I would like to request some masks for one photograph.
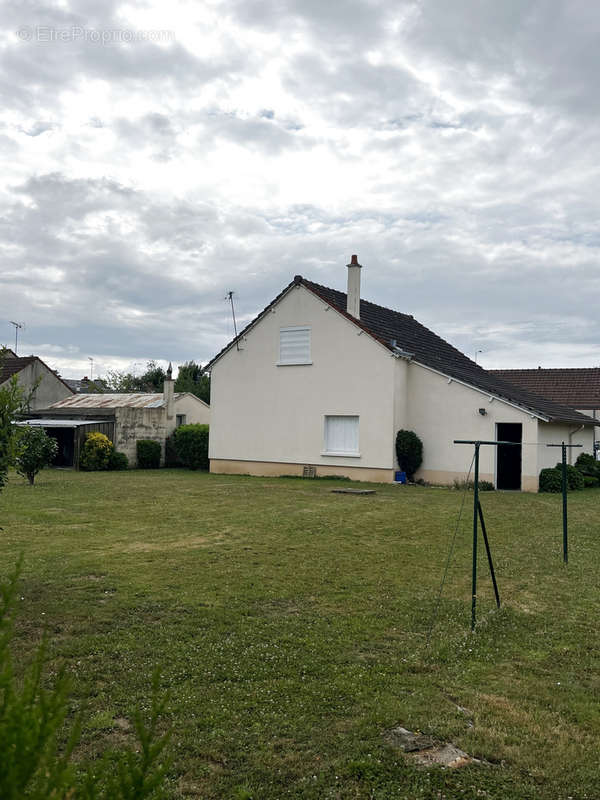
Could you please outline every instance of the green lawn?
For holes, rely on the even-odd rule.
[[[147,706],[153,666],[161,665],[163,687],[170,689],[173,764],[163,797],[282,799],[286,798],[549,798],[598,798],[598,751],[600,746],[599,515],[600,489],[570,494],[570,564],[562,565],[560,496],[486,492],[482,497],[504,607],[496,613],[484,559],[480,559],[480,626],[470,635],[470,494],[429,650],[425,639],[462,497],[454,490],[377,486],[373,497],[331,494],[335,482],[219,476],[173,470],[118,473],[43,472],[33,489],[15,475],[0,497],[0,571],[7,576],[21,551],[25,556],[16,644],[18,657],[26,659],[46,629],[50,633],[52,666],[66,664],[74,679],[73,709],[87,700],[88,717],[77,758],[88,759],[131,738],[126,721],[135,705]],[[418,769],[385,743],[384,732],[397,724],[447,740],[490,763],[447,772]]]

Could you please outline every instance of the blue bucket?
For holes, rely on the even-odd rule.
[[[407,483],[407,479],[406,472],[402,471],[396,471],[395,474],[395,482],[402,484],[406,484]]]

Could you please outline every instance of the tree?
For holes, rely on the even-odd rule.
[[[210,376],[205,373],[201,365],[193,361],[189,361],[179,366],[178,376],[174,387],[176,392],[188,392],[193,394],[201,399],[206,403],[210,403]]]
[[[58,447],[56,440],[46,434],[43,428],[35,426],[27,426],[20,429],[17,442],[17,452],[15,463],[17,472],[29,481],[29,485],[34,485],[35,477],[44,467],[51,463],[57,453]]]
[[[7,383],[0,388],[0,490],[4,487],[7,481],[9,467],[14,460],[15,432],[14,422],[18,414],[26,403],[26,398],[14,375]],[[6,352],[3,348],[0,352],[0,368],[3,362]]]
[[[418,470],[422,463],[423,447],[422,442],[418,436],[412,431],[404,430],[399,430],[396,437],[396,450],[397,458],[400,469],[406,473],[409,480],[412,480],[414,473]]]
[[[113,393],[127,393],[146,392],[151,393],[163,391],[166,374],[163,368],[153,360],[147,362],[145,373],[140,376],[136,376],[130,373],[114,370],[108,370],[105,377],[102,381],[106,388],[97,388],[97,391],[105,391]]]

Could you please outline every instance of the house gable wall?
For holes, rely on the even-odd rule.
[[[247,333],[238,350],[232,346],[213,366],[211,378],[211,418],[210,459],[222,465],[225,460],[336,466],[338,474],[344,474],[344,467],[389,470],[393,470],[393,438],[397,415],[394,405],[394,396],[396,359],[369,336],[302,286],[295,286]],[[324,415],[359,415],[359,457],[324,456]],[[281,328],[305,325],[311,328],[311,365],[279,366],[279,333]]]
[[[46,408],[56,402],[72,395],[70,389],[48,368],[37,358],[17,373],[18,383],[26,393],[30,392],[39,380],[39,384],[33,393],[29,408],[32,411]]]

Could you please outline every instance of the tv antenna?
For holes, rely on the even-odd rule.
[[[15,321],[10,321],[10,324],[14,326],[15,328],[15,355],[17,355],[18,339],[18,331],[24,328],[24,324],[19,323]]]
[[[233,297],[234,291],[228,291],[225,299],[230,301],[232,313],[233,322],[234,330],[236,344],[236,348],[239,352],[239,345],[238,338],[236,321],[234,305]]]

